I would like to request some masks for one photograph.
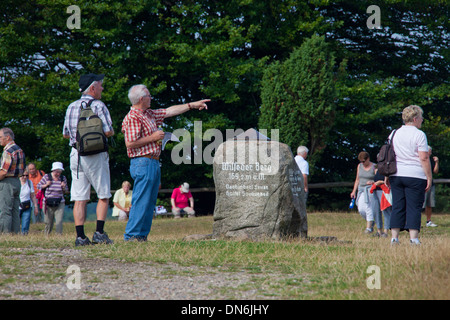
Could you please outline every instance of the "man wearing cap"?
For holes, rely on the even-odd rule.
[[[103,152],[92,155],[78,157],[78,153],[76,149],[76,139],[77,125],[80,112],[80,108],[83,101],[88,102],[92,99],[96,99],[91,103],[91,109],[102,120],[104,133],[106,137],[114,136],[114,132],[109,111],[104,103],[100,100],[103,89],[102,84],[105,75],[87,74],[81,76],[79,82],[80,91],[82,95],[80,99],[70,104],[66,113],[63,131],[63,136],[70,140],[69,145],[71,146],[70,161],[70,167],[72,172],[71,201],[75,201],[73,212],[75,225],[77,236],[75,243],[76,246],[82,246],[91,244],[90,240],[84,233],[84,225],[86,217],[86,205],[90,198],[91,185],[97,193],[98,200],[96,212],[97,214],[97,227],[92,239],[92,243],[112,243],[108,236],[104,230],[104,226],[111,195],[110,190],[110,181],[109,156],[107,152]]]
[[[189,184],[186,182],[173,190],[171,198],[172,212],[175,218],[180,218],[182,213],[188,214],[188,218],[195,217],[194,204],[194,200],[192,195],[189,189]]]
[[[26,167],[25,164],[25,155],[21,148],[15,144],[13,131],[9,128],[2,128],[0,131],[0,145],[4,147],[0,162],[0,233],[18,233],[20,229],[20,224],[19,209],[21,184],[19,178],[23,173]]]
[[[63,230],[63,220],[65,204],[64,194],[69,193],[67,181],[66,177],[61,175],[64,169],[62,162],[54,162],[52,165],[51,173],[43,175],[44,176],[37,185],[37,190],[43,190],[45,196],[43,205],[44,213],[45,229],[44,231],[46,235],[51,233],[55,224],[56,233],[62,234]]]
[[[128,157],[130,157],[130,173],[134,181],[132,204],[124,236],[125,241],[131,240],[146,241],[152,225],[153,213],[156,203],[160,182],[161,175],[159,157],[161,153],[161,146],[160,142],[164,137],[164,132],[157,128],[162,125],[165,118],[176,116],[191,110],[200,110],[207,109],[206,103],[210,101],[209,99],[201,100],[184,104],[172,106],[165,109],[150,109],[152,96],[146,86],[141,84],[131,87],[128,94],[129,99],[132,105],[130,110],[124,119],[122,125]]]

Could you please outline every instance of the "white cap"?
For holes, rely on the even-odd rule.
[[[181,191],[184,193],[188,193],[189,191],[189,184],[186,182],[182,184],[181,187]]]
[[[62,171],[64,170],[63,165],[61,162],[55,162],[52,164],[52,168],[51,171],[58,170],[62,170]]]

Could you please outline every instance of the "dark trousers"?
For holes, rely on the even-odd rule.
[[[427,184],[426,180],[415,178],[393,176],[389,178],[391,187],[392,199],[391,229],[396,228],[400,228],[400,230],[405,230],[414,229],[420,231],[421,219],[421,213],[424,200],[425,190]]]

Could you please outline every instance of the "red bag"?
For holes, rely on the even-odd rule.
[[[44,191],[46,190],[39,190],[36,195],[36,197],[38,205],[38,206],[41,210],[43,206],[43,201],[45,197],[44,195]]]

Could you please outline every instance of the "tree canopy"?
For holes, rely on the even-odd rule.
[[[425,111],[424,130],[434,151],[441,159],[441,176],[449,177],[450,140],[448,3],[444,1],[407,1],[399,0],[365,1],[290,0],[172,1],[141,0],[119,1],[102,1],[80,0],[75,3],[80,9],[80,29],[68,28],[71,13],[66,10],[74,2],[69,0],[3,0],[0,4],[0,125],[11,127],[15,133],[17,143],[24,149],[28,161],[36,162],[39,168],[49,169],[53,161],[69,162],[69,146],[62,136],[62,128],[66,107],[79,97],[78,80],[81,74],[90,72],[106,74],[102,99],[110,110],[116,134],[110,151],[112,186],[119,186],[124,178],[129,178],[129,164],[121,131],[121,123],[129,108],[127,92],[132,85],[142,83],[147,85],[153,97],[152,107],[165,107],[202,98],[212,98],[208,112],[190,112],[167,121],[166,131],[183,128],[191,132],[194,121],[203,121],[203,131],[214,127],[220,130],[256,127],[271,122],[262,115],[265,108],[274,108],[277,102],[268,96],[266,105],[263,91],[264,75],[289,79],[281,67],[288,68],[305,41],[319,37],[322,42],[308,45],[319,56],[325,55],[334,78],[327,84],[326,101],[316,94],[301,95],[292,110],[283,109],[285,123],[308,121],[305,131],[295,132],[296,138],[285,141],[294,149],[300,142],[315,151],[312,182],[337,181],[353,179],[357,153],[363,150],[369,151],[373,159],[390,130],[401,125],[400,111],[409,104],[419,104]],[[192,186],[213,186],[211,165],[203,164],[188,164],[176,165],[170,162],[171,145],[163,153],[162,187],[171,188],[188,179]],[[366,11],[371,4],[380,7],[381,29],[369,29],[366,23],[371,14]],[[317,112],[322,104],[327,106],[332,117],[323,125],[325,112]],[[325,125],[327,134],[312,133],[313,127],[322,130]],[[300,65],[298,73],[306,75],[305,67]],[[318,135],[320,139],[318,144],[312,139]],[[309,119],[303,118],[307,107]]]

